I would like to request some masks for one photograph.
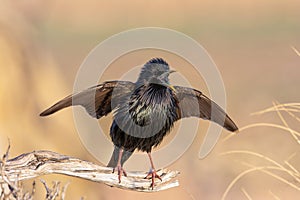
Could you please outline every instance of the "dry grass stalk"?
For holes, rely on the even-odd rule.
[[[291,46],[291,47],[295,53],[299,56],[300,56],[300,52],[293,46]]]
[[[250,173],[255,172],[263,172],[297,190],[300,191],[300,187],[298,186],[300,183],[300,174],[298,169],[292,165],[289,161],[291,158],[295,156],[295,153],[290,156],[287,160],[283,161],[284,164],[281,164],[273,159],[269,157],[259,153],[251,151],[236,150],[234,151],[229,151],[221,154],[221,155],[240,154],[245,154],[249,156],[254,156],[265,161],[270,163],[272,165],[260,166],[254,166],[248,163],[243,162],[241,163],[245,165],[250,168],[244,171],[237,175],[235,179],[229,184],[223,194],[222,199],[225,199],[232,188],[241,178]],[[274,102],[272,107],[266,109],[258,112],[254,113],[254,115],[267,113],[270,112],[275,112],[280,119],[283,125],[274,124],[270,123],[261,123],[251,124],[240,129],[240,132],[250,128],[257,127],[269,127],[278,128],[286,131],[290,133],[293,138],[300,144],[300,133],[290,127],[287,121],[283,116],[281,112],[285,112],[289,114],[294,120],[300,121],[300,118],[294,113],[300,113],[300,103],[279,104],[278,102]],[[283,172],[290,176],[291,182],[289,179],[277,174],[276,171]],[[241,190],[246,196],[249,199],[250,196],[247,196],[247,191]],[[272,193],[269,193],[276,199],[280,199]],[[231,136],[226,138],[227,141]]]
[[[248,200],[252,200],[251,196],[250,196],[244,188],[241,188],[241,190]]]
[[[269,191],[269,194],[276,200],[280,200],[280,198],[271,191]]]

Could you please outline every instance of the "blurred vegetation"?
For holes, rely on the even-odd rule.
[[[299,89],[300,59],[290,46],[300,49],[300,2],[294,0],[282,1],[214,1],[152,1],[146,2],[130,0],[122,2],[118,1],[80,1],[75,3],[69,0],[63,1],[51,0],[41,1],[33,0],[31,1],[2,1],[0,11],[0,150],[5,151],[8,137],[11,142],[11,157],[37,149],[47,149],[93,161],[95,161],[82,145],[75,129],[71,109],[67,110],[47,119],[41,119],[37,116],[43,109],[72,92],[73,82],[80,64],[93,47],[111,35],[127,29],[145,26],[157,26],[174,29],[189,35],[205,47],[218,66],[226,87],[228,105],[227,110],[240,127],[259,122],[283,123],[271,113],[251,117],[249,113],[269,107],[274,100],[284,103],[300,102]],[[280,162],[286,161],[289,156],[296,153],[292,165],[299,170],[299,144],[282,130],[265,127],[249,129],[225,142],[219,141],[212,153],[201,161],[197,156],[208,123],[201,121],[199,133],[193,144],[183,156],[169,168],[181,171],[180,181],[181,187],[172,190],[151,195],[124,191],[98,184],[62,176],[49,176],[43,177],[48,182],[59,180],[63,183],[71,182],[66,193],[66,199],[78,199],[83,196],[87,199],[111,199],[122,198],[123,200],[136,198],[151,199],[163,199],[171,197],[175,199],[220,199],[233,179],[248,167],[240,165],[241,160],[250,159],[252,165],[259,166],[260,161],[244,155],[235,155],[234,159],[230,156],[218,156],[223,152],[239,150],[256,152]],[[298,191],[283,183],[259,172],[245,176],[228,192],[228,199],[243,199],[247,193],[254,199],[274,199],[270,192],[283,199],[294,199],[300,195]],[[192,80],[193,87],[206,91],[206,86],[202,84],[200,76],[185,71],[185,66],[175,65],[180,67],[179,72],[187,74]],[[126,62],[128,66],[140,64],[156,53],[144,54]],[[37,199],[44,198],[45,192],[41,189],[36,191]],[[119,74],[107,73],[107,79],[119,78]],[[24,184],[30,192],[32,181]],[[293,121],[291,125],[297,126],[299,122]],[[221,139],[227,138],[225,130]],[[37,187],[43,187],[42,183],[37,183]],[[170,59],[171,65],[176,60]]]

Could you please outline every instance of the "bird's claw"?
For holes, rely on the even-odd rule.
[[[155,183],[155,178],[158,178],[161,182],[162,180],[162,179],[157,173],[155,169],[150,169],[150,170],[145,178],[146,179],[150,179],[151,177],[152,181],[152,182],[150,186],[152,189],[153,191]]]
[[[112,173],[114,173],[117,169],[118,173],[118,178],[120,184],[121,182],[122,173],[125,177],[127,177],[127,173],[126,172],[121,165],[117,165],[113,170]]]

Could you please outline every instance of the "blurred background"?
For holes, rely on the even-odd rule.
[[[72,92],[77,70],[89,52],[99,43],[112,35],[128,29],[149,26],[155,26],[173,29],[188,35],[203,45],[218,66],[226,87],[228,111],[240,128],[253,123],[269,122],[278,124],[282,123],[275,112],[254,116],[249,114],[272,106],[273,100],[281,103],[300,102],[299,88],[300,82],[300,58],[290,46],[300,49],[300,2],[295,0],[279,1],[245,1],[160,1],[156,0],[147,2],[137,1],[69,1],[48,0],[42,1],[33,0],[27,1],[1,1],[0,15],[0,149],[4,154],[10,138],[11,148],[10,157],[35,150],[49,150],[91,161],[97,162],[82,145],[75,128],[71,108],[51,117],[42,119],[38,116],[41,111]],[[263,154],[282,164],[293,154],[290,161],[296,169],[300,170],[299,144],[288,132],[270,127],[260,127],[247,129],[225,141],[228,132],[223,131],[221,139],[208,157],[202,160],[198,159],[199,148],[209,122],[201,121],[198,135],[192,145],[183,156],[168,168],[180,171],[180,187],[155,194],[148,194],[126,191],[83,180],[57,175],[42,177],[50,183],[54,180],[60,180],[63,184],[70,182],[66,195],[67,199],[127,199],[139,198],[148,199],[220,199],[231,181],[239,174],[250,168],[242,163],[250,163],[255,166],[263,166],[267,164],[256,157],[243,154],[220,156],[220,153],[232,150],[247,150]],[[262,172],[255,171],[243,177],[229,191],[227,199],[247,199],[245,191],[254,199],[274,199],[274,195],[282,199],[297,199],[300,194],[298,190]],[[162,55],[172,64],[182,67],[177,70],[192,80],[192,86],[207,93],[207,88],[199,74],[184,71],[184,61],[166,53]],[[135,66],[140,65],[150,58],[161,55],[161,52],[148,51],[126,56],[113,65]],[[103,80],[117,79],[123,75],[116,73],[117,67],[112,67]],[[46,193],[39,182],[36,199],[42,199]],[[299,122],[287,115],[286,120],[295,128],[299,127]],[[99,121],[108,132],[111,117]],[[295,180],[282,174],[289,182]]]

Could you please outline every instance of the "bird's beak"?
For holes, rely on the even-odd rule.
[[[169,88],[174,92],[176,92],[176,90],[174,86],[170,84],[163,83],[162,85],[168,88]]]
[[[169,87],[172,91],[176,92],[176,90],[174,86],[173,85],[169,85]]]
[[[176,92],[176,90],[174,86],[170,84],[164,83],[163,85],[166,87],[170,88],[172,91]],[[170,70],[166,72],[159,76],[171,75],[169,74],[173,73],[177,71],[174,70]]]
[[[169,85],[169,87],[172,91],[176,92],[176,90],[174,86],[173,85]],[[169,74],[176,72],[176,70],[171,69],[169,72]]]

